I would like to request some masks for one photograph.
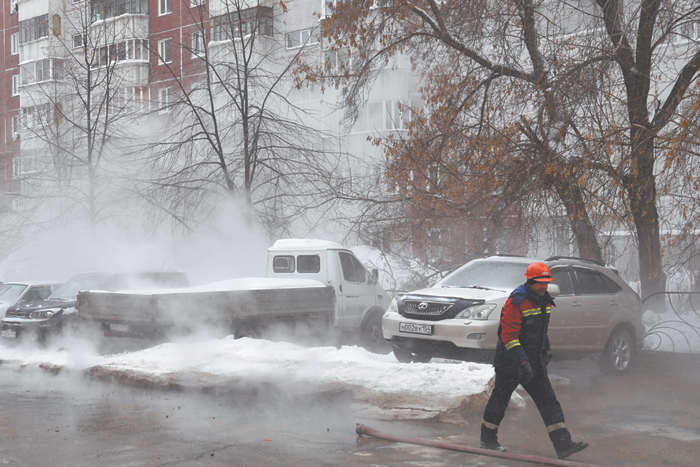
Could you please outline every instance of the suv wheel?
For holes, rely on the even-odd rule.
[[[432,356],[427,354],[419,354],[410,352],[399,348],[392,344],[392,350],[395,357],[399,362],[404,363],[428,363],[432,358]]]
[[[634,354],[634,342],[630,333],[624,329],[616,329],[611,335],[600,359],[598,363],[600,370],[605,373],[621,375],[627,373],[631,364]]]

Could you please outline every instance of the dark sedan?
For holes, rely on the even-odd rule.
[[[189,285],[186,275],[180,272],[153,271],[133,273],[111,273],[99,272],[79,274],[59,288],[47,298],[39,302],[18,305],[10,308],[6,312],[5,317],[0,322],[3,338],[19,338],[24,335],[29,335],[41,342],[45,341],[47,336],[61,331],[68,327],[74,327],[78,321],[78,314],[76,308],[77,293],[82,290],[102,290],[113,291],[131,289],[136,290],[140,289],[185,287]]]

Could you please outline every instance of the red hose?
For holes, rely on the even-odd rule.
[[[550,465],[564,467],[603,467],[597,465],[549,458],[538,456],[512,453],[502,452],[446,443],[424,439],[399,436],[380,432],[374,429],[358,423],[355,430],[358,435],[365,435],[387,440],[411,444],[414,444],[475,454],[527,462],[544,465]]]

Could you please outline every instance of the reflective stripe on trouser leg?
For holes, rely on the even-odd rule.
[[[556,430],[563,429],[567,428],[566,427],[564,422],[560,422],[562,423],[557,423],[546,427],[548,432],[550,433]]]
[[[488,421],[484,420],[482,422],[485,427],[492,430],[497,430],[499,426],[499,425],[487,422]]]

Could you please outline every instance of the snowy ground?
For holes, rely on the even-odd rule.
[[[141,385],[211,390],[271,384],[290,392],[305,394],[316,392],[351,391],[354,396],[356,411],[364,417],[388,419],[432,419],[458,423],[464,414],[482,410],[488,397],[489,384],[494,374],[492,365],[446,361],[436,361],[429,364],[401,364],[391,355],[376,355],[356,346],[306,348],[287,343],[245,338],[236,340],[229,336],[222,339],[162,344],[149,349],[112,355],[100,355],[87,344],[74,343],[66,346],[40,350],[23,345],[0,344],[0,369],[7,371],[22,371],[45,370],[52,373],[84,373],[91,377]],[[516,393],[510,404],[515,407],[524,407],[524,399]]]
[[[357,413],[368,418],[397,419],[431,419],[459,423],[464,415],[483,411],[494,373],[491,365],[441,360],[435,360],[428,364],[399,364],[392,355],[376,355],[356,346],[334,347],[304,347],[288,343],[246,338],[235,340],[231,336],[219,339],[202,339],[162,344],[148,349],[102,356],[93,344],[76,339],[54,344],[45,349],[39,349],[33,344],[0,340],[0,371],[13,372],[84,375],[88,377],[142,386],[214,391],[267,386],[273,386],[289,394],[301,394],[352,391]],[[645,342],[646,348],[652,350],[700,353],[700,335],[697,331],[700,321],[697,313],[661,314],[646,312],[645,323],[650,332]],[[524,407],[526,401],[516,392],[510,404],[515,408]],[[558,380],[555,385],[568,383]]]

